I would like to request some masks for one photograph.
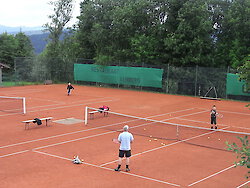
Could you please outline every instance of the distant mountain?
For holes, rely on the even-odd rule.
[[[35,34],[37,31],[41,31],[39,32],[41,33],[43,29],[43,27],[28,27],[24,26],[16,27],[12,27],[1,25],[0,26],[0,34],[4,33],[5,32],[9,33],[10,34],[15,34],[21,31],[22,32],[23,32],[28,35],[29,34],[27,33],[32,34],[32,33]],[[34,33],[33,32],[34,32],[36,32]]]
[[[42,31],[45,29],[42,27],[11,27],[0,25],[0,34],[7,32],[8,34],[12,34],[14,35],[20,32],[20,31],[26,34],[29,38],[33,46],[35,55],[36,54],[39,54],[43,51],[47,44],[47,39],[49,34],[50,33]],[[67,31],[64,31],[64,32],[60,38],[60,40],[63,40]]]
[[[49,33],[41,33],[43,34],[38,34],[28,35],[29,38],[32,44],[34,49],[34,53],[36,54],[40,54],[43,51],[47,44],[47,40],[46,40],[48,37]]]

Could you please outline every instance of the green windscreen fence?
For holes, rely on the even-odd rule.
[[[239,76],[236,74],[229,73],[227,74],[227,78],[226,91],[227,95],[237,95],[246,96],[250,96],[250,92],[248,89],[247,91],[247,86],[245,82],[246,81],[241,81],[239,80]]]
[[[95,82],[111,84],[131,85],[136,86],[151,87],[162,88],[162,81],[163,69],[150,68],[134,67],[112,66],[105,66],[89,64],[74,64],[74,80],[77,81],[82,81]]]

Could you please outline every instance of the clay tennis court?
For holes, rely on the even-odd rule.
[[[116,121],[112,115],[104,117],[100,114],[95,114],[95,118],[86,125],[84,123],[84,110],[86,106],[97,108],[103,105],[108,105],[111,111],[134,116],[172,123],[201,127],[210,127],[210,109],[213,104],[217,105],[217,110],[223,114],[223,118],[218,119],[218,125],[220,129],[250,133],[250,114],[245,102],[205,100],[193,97],[168,95],[164,94],[116,89],[81,86],[76,86],[71,96],[67,96],[66,85],[40,85],[4,88],[0,88],[0,96],[25,97],[27,105],[27,113],[23,115],[19,113],[0,111],[0,177],[1,187],[26,187],[85,187],[95,188],[126,187],[152,187],[156,188],[169,187],[200,187],[204,188],[219,187],[246,187],[249,183],[245,176],[248,170],[244,167],[233,168],[237,156],[231,152],[189,144],[183,141],[154,139],[144,136],[134,135],[135,140],[132,146],[132,154],[130,168],[131,172],[124,172],[124,162],[120,173],[113,170],[117,165],[118,151],[119,145],[112,142],[112,139],[117,137],[119,132],[106,129],[114,123],[117,129],[122,128],[125,123]],[[186,140],[192,140],[197,138],[197,142],[212,142],[223,147],[224,138],[223,133],[216,137],[212,137],[213,132],[209,135],[201,133],[191,133],[184,135]],[[53,117],[48,126],[31,124],[29,129],[25,130],[22,121],[45,117]],[[70,162],[76,154],[84,160],[83,164],[77,165]],[[165,133],[159,128],[145,125],[144,130],[152,129],[152,135],[155,130]],[[125,122],[132,127],[139,125]]]

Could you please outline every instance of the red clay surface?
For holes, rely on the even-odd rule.
[[[147,118],[186,125],[204,127],[210,127],[209,111],[212,105],[216,104],[218,111],[223,114],[223,118],[217,120],[220,129],[244,132],[250,132],[250,111],[244,106],[248,103],[231,101],[219,101],[203,100],[195,97],[177,96],[155,93],[83,86],[76,86],[71,96],[67,96],[66,85],[36,85],[20,87],[0,88],[0,96],[11,96],[26,97],[27,105],[27,114],[23,115],[0,111],[0,187],[7,188],[23,187],[27,188],[64,187],[77,187],[104,188],[117,187],[121,188],[134,187],[152,188],[175,187],[213,188],[222,187],[230,188],[247,186],[249,182],[245,177],[248,170],[244,167],[233,167],[237,156],[230,152],[202,147],[175,140],[155,140],[148,137],[134,135],[135,140],[132,146],[131,173],[124,172],[124,162],[121,172],[115,172],[119,145],[112,142],[112,138],[117,137],[119,133],[102,128],[99,126],[108,126],[117,122],[112,116],[106,117],[97,117],[86,126],[82,122],[74,124],[61,124],[53,121],[69,118],[84,120],[84,112],[85,106],[97,108],[103,105],[108,105],[112,111]],[[224,148],[224,142],[228,137],[223,135],[196,133],[187,131],[180,136],[198,143],[208,142]],[[25,130],[22,121],[36,118],[53,117],[53,120],[48,127],[44,125],[38,126],[32,123],[29,130]],[[154,134],[175,134],[168,130],[145,125],[145,132],[149,130]],[[71,161],[76,154],[84,160],[84,164],[74,165]],[[123,123],[115,126],[122,129]],[[131,123],[126,123],[132,127],[137,125]]]

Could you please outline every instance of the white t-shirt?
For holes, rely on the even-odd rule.
[[[119,141],[121,142],[120,146],[120,150],[131,150],[131,145],[130,147],[131,141],[132,141],[134,140],[133,135],[130,133],[125,131],[125,132],[119,134],[118,138],[118,142]]]

